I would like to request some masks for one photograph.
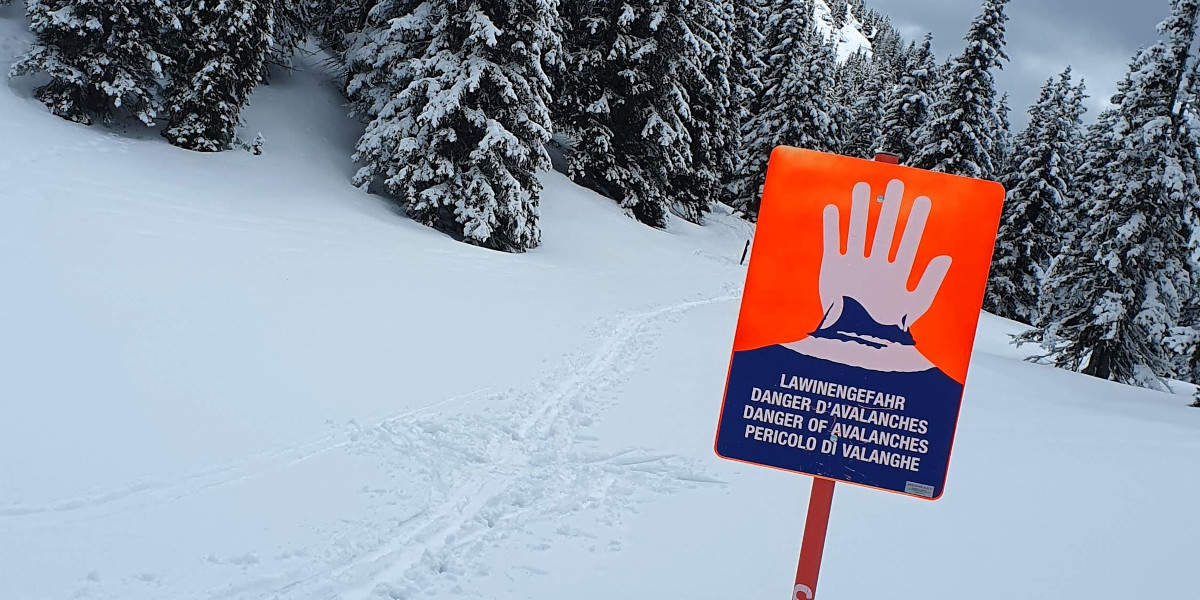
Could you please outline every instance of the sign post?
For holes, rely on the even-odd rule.
[[[812,600],[815,596],[821,563],[831,510],[833,493],[836,485],[834,481],[822,478],[813,478],[796,576],[793,600]],[[874,161],[890,164],[899,164],[898,156],[886,153],[877,153]]]
[[[796,577],[793,600],[812,600],[815,595],[827,531],[835,485],[834,481],[821,478],[813,479]]]
[[[874,162],[780,146],[770,159],[715,443],[716,454],[727,459],[814,476],[792,600],[814,600],[835,483],[839,481],[934,501],[943,491],[968,366],[1005,190],[996,183],[901,167],[893,156],[882,155]]]

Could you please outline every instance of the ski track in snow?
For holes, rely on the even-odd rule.
[[[478,557],[495,543],[521,534],[532,521],[557,518],[583,510],[607,511],[607,523],[618,522],[618,512],[637,502],[638,492],[667,493],[689,485],[721,482],[697,473],[690,461],[673,455],[647,454],[635,448],[604,456],[578,449],[581,429],[589,425],[604,392],[621,383],[652,343],[655,323],[697,307],[736,299],[736,294],[710,299],[675,304],[625,318],[612,331],[594,340],[595,349],[580,360],[570,360],[529,392],[519,392],[515,406],[502,414],[483,413],[450,420],[396,421],[365,431],[361,450],[390,456],[400,468],[422,470],[431,481],[432,497],[423,509],[389,529],[383,528],[372,547],[341,553],[322,567],[281,585],[269,579],[250,589],[218,590],[200,598],[208,600],[254,598],[336,598],[344,600],[438,596],[443,584],[453,587],[462,575],[486,571]]]
[[[332,542],[321,547],[299,547],[260,561],[255,553],[223,562],[242,569],[225,586],[201,591],[180,589],[173,597],[194,600],[411,598],[445,591],[439,584],[487,571],[479,556],[498,542],[528,533],[527,526],[587,510],[601,512],[600,523],[619,524],[620,513],[654,496],[701,484],[721,484],[681,457],[631,448],[603,453],[587,447],[595,440],[583,432],[611,399],[606,395],[623,382],[653,348],[657,330],[670,319],[695,308],[737,299],[734,295],[677,303],[622,318],[609,328],[600,327],[589,337],[590,348],[568,358],[531,389],[496,393],[486,388],[446,398],[363,427],[352,421],[335,433],[310,441],[274,449],[163,481],[146,481],[45,504],[0,506],[0,529],[60,527],[156,507],[253,480],[337,450],[354,460],[370,460],[395,474],[404,489],[374,490],[377,505],[364,522],[334,533]],[[488,399],[484,411],[457,415],[435,414],[435,409],[480,398]],[[580,533],[563,529],[556,535],[577,538]],[[110,588],[112,598],[129,595]],[[134,577],[127,586],[145,582]]]

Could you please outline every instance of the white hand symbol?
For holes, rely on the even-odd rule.
[[[843,298],[853,298],[881,325],[896,326],[906,331],[929,309],[951,265],[951,257],[942,255],[932,259],[914,290],[908,291],[908,282],[931,207],[931,200],[924,195],[916,199],[902,236],[895,261],[889,261],[889,254],[896,231],[905,185],[899,180],[893,180],[888,184],[870,255],[866,255],[866,234],[871,195],[870,184],[858,183],[853,190],[846,254],[841,254],[840,214],[836,204],[825,207],[823,215],[824,248],[819,281],[819,293],[826,312],[821,328],[832,326],[843,312]]]

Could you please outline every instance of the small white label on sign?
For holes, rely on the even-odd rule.
[[[912,482],[906,482],[905,489],[905,493],[933,498],[935,488],[933,486]]]

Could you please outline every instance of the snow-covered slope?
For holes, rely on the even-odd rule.
[[[147,134],[118,135],[52,118],[29,94],[29,80],[0,88],[0,600],[443,599],[781,598],[790,589],[808,485],[805,478],[718,461],[710,450],[744,270],[737,264],[749,227],[723,214],[703,228],[676,222],[662,233],[623,217],[612,203],[547,173],[542,248],[517,257],[462,245],[394,214],[383,201],[349,187],[351,147],[361,128],[349,120],[317,56],[256,94],[246,130],[267,137],[265,155],[184,153]],[[1200,553],[1195,457],[1200,454],[1200,413],[1178,397],[1122,387],[1022,362],[1005,340],[1015,325],[984,316],[946,496],[935,504],[847,487],[838,489],[822,581],[824,598],[1182,598],[1190,596]],[[0,7],[0,62],[7,62],[25,39],[14,7]]]
[[[826,40],[834,42],[838,61],[843,61],[856,52],[862,51],[870,55],[873,46],[863,30],[864,26],[858,19],[851,10],[847,11],[845,22],[840,28],[834,26],[835,21],[831,10],[824,0],[814,0],[814,13],[818,30],[823,34]]]

